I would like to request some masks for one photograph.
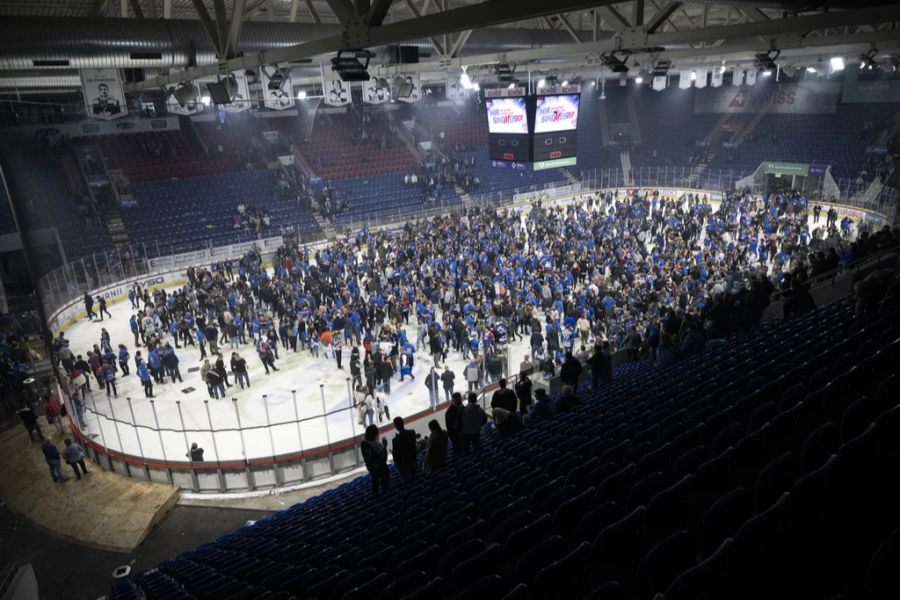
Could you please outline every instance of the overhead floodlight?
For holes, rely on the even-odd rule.
[[[881,68],[875,60],[875,56],[878,54],[878,50],[874,48],[868,52],[860,55],[860,69],[873,70]]]
[[[618,57],[615,51],[601,56],[601,63],[615,73],[627,73],[628,69],[627,65],[625,63],[628,57],[628,53],[626,53],[624,59]]]
[[[765,70],[760,74],[764,77],[768,77],[771,76],[772,72],[769,70]]]
[[[563,86],[567,86],[569,83],[569,81],[568,80],[564,80],[561,85]]]
[[[830,64],[832,71],[840,71],[844,70],[845,66],[845,62],[843,57],[832,57],[830,60]]]
[[[654,77],[666,76],[672,65],[671,61],[667,59],[659,59],[653,66],[653,73]]]
[[[809,66],[806,69],[807,73],[815,74],[817,71],[815,67]]]
[[[696,81],[697,79],[697,75],[696,71],[691,71],[690,75],[690,79],[693,81]]]
[[[499,83],[508,83],[512,81],[513,75],[513,70],[508,63],[501,63],[497,65],[496,71]]]
[[[307,97],[307,92],[304,90],[299,90],[297,94],[297,99],[300,100],[305,100]]]
[[[778,67],[776,60],[780,55],[781,51],[779,50],[771,50],[767,52],[756,54],[754,64],[765,71],[775,71]]]
[[[478,91],[480,90],[480,86],[478,82],[473,82],[472,86],[473,90]]]
[[[516,87],[516,83],[514,82],[510,82],[508,86],[508,89],[512,90],[513,89]]]
[[[354,50],[342,50],[338,51],[337,56],[331,59],[332,67],[332,71],[337,72],[342,81],[367,81],[371,78],[367,70],[371,57],[371,51],[360,49]]]
[[[642,76],[638,75],[635,79],[635,83],[640,86],[643,82],[644,81]]]
[[[546,80],[543,78],[541,78],[537,83],[537,87],[540,88],[542,88],[546,86]]]
[[[209,106],[211,103],[211,97],[208,95],[203,95],[201,98],[201,103],[205,106]]]
[[[198,101],[197,96],[197,88],[193,83],[187,82],[180,82],[174,89],[170,89],[171,94],[179,105],[183,107],[195,104]]]

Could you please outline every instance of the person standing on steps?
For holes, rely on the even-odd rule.
[[[366,427],[364,438],[360,445],[361,454],[371,478],[372,495],[377,496],[380,492],[387,492],[390,485],[390,476],[387,464],[387,458],[386,439],[384,445],[378,441],[378,427],[373,424]]]
[[[41,448],[50,471],[51,476],[54,482],[59,483],[63,483],[69,479],[63,475],[60,468],[61,460],[60,454],[56,446],[48,439],[44,439]]]
[[[473,451],[478,451],[480,447],[480,437],[481,427],[488,421],[485,412],[478,404],[478,395],[474,392],[470,392],[468,396],[468,403],[462,411],[460,422],[460,434],[463,453],[468,454]]]
[[[65,461],[73,470],[78,481],[82,478],[79,472],[79,467],[85,476],[88,472],[85,465],[85,453],[81,445],[66,438],[64,441],[65,446],[63,450],[63,457]]]

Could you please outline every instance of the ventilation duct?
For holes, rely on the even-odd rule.
[[[68,67],[73,69],[88,68],[178,68],[216,63],[215,50],[200,22],[192,20],[4,17],[0,22],[0,70]],[[244,22],[240,47],[244,54],[272,50],[342,33],[339,25],[289,23],[264,23]],[[461,55],[528,49],[571,43],[571,35],[563,31],[528,29],[492,28],[473,31]],[[429,55],[434,51],[429,41],[423,39],[404,42],[405,47],[417,47],[420,55]],[[377,58],[373,63],[387,62],[390,57],[387,47],[372,49]]]

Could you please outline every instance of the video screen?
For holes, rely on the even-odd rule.
[[[573,130],[577,129],[577,121],[580,95],[573,95],[537,96],[536,103],[535,133],[548,133]]]
[[[485,101],[487,111],[489,132],[500,134],[529,134],[526,103],[524,98],[492,98]]]

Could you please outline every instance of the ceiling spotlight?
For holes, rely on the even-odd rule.
[[[516,84],[515,82],[511,82],[508,86],[508,90],[509,88],[511,90],[515,88]]]
[[[479,91],[480,90],[480,86],[478,82],[473,82],[472,87],[475,91]]]
[[[469,75],[464,71],[460,78],[460,83],[464,89],[472,89],[473,84]]]
[[[653,66],[653,76],[656,77],[662,76],[666,76],[672,65],[671,60],[665,59],[659,59]]]
[[[561,85],[563,86],[567,86],[569,82],[567,81],[569,80],[564,80]]]
[[[860,69],[872,70],[880,68],[875,60],[875,56],[878,54],[878,50],[874,48],[868,52],[860,55]]]
[[[497,65],[496,72],[498,77],[498,81],[502,83],[506,83],[511,81],[513,76],[513,70],[508,63],[501,63]]]
[[[764,77],[772,76],[770,75],[772,74],[771,70],[765,70],[760,74]]]
[[[765,53],[759,53],[755,55],[755,60],[754,62],[756,66],[766,71],[774,71],[777,67],[775,61],[780,55],[780,50],[771,50]]]
[[[540,88],[542,88],[546,86],[546,80],[543,78],[541,78],[537,83],[537,87]]]
[[[299,90],[297,94],[297,99],[300,100],[305,100],[307,97],[307,92],[304,90]]]
[[[845,62],[843,57],[832,57],[830,60],[830,66],[833,71],[839,71],[844,70],[845,66]]]
[[[211,97],[208,95],[203,95],[201,98],[201,103],[205,106],[209,106],[211,103]]]
[[[641,85],[643,82],[643,77],[639,75],[635,78],[635,82],[637,85]]]
[[[614,51],[606,55],[602,55],[601,60],[603,65],[610,69],[614,73],[627,73],[628,68],[623,59],[618,57]],[[629,54],[626,52],[624,59],[627,60]]]
[[[367,50],[358,49],[354,50],[342,50],[338,51],[337,56],[331,59],[332,66],[332,70],[338,74],[342,81],[367,81],[371,78],[367,70],[372,54]]]
[[[690,75],[690,79],[693,81],[696,81],[697,77],[697,73],[695,71],[691,71]]]
[[[817,72],[815,67],[809,66],[806,69],[807,73],[809,73],[813,74]]]

